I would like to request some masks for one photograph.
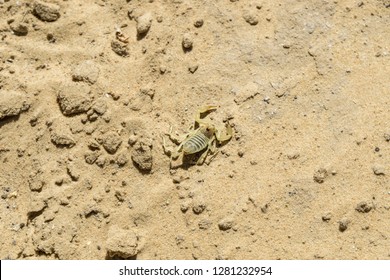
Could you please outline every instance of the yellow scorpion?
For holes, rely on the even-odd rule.
[[[177,160],[180,156],[191,155],[203,151],[197,162],[198,166],[204,163],[206,158],[210,152],[213,157],[217,154],[216,145],[231,139],[233,132],[232,127],[227,123],[226,132],[223,133],[212,124],[200,117],[204,114],[217,109],[217,106],[204,106],[198,110],[195,116],[195,125],[190,127],[190,132],[178,138],[175,137],[172,133],[172,126],[170,127],[170,131],[166,134],[171,141],[179,145],[179,146],[174,149],[167,147],[165,139],[163,136],[163,148],[165,153],[170,157],[172,167],[172,160]]]

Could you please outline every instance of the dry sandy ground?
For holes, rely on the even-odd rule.
[[[129,0],[56,0],[44,2],[0,0],[0,222],[1,228],[0,255],[2,259],[359,259],[390,259],[390,2],[386,0],[293,1],[249,0],[190,1],[186,0],[143,1]],[[199,107],[209,104],[217,105],[218,109],[205,116],[223,132],[228,122],[234,129],[234,138],[219,147],[219,153],[202,165],[191,165],[192,159],[176,160],[170,170],[170,158],[163,151],[161,135],[168,132],[171,126],[180,133],[187,132]],[[176,145],[167,138],[170,147]]]

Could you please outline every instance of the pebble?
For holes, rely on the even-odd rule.
[[[322,216],[322,221],[327,222],[331,220],[332,216],[333,215],[329,212],[325,214]]]
[[[339,222],[339,230],[340,232],[344,232],[348,227],[351,221],[350,220],[346,218],[342,218]]]
[[[28,33],[28,26],[23,23],[12,22],[10,25],[10,27],[14,35],[19,36],[26,36]]]
[[[197,202],[193,205],[192,209],[194,213],[198,215],[202,213],[206,208],[206,204],[204,202],[200,201],[198,202]]]
[[[38,18],[43,21],[52,22],[58,20],[60,16],[60,8],[57,4],[48,3],[40,1],[36,1],[34,4],[33,10],[33,14]]]
[[[356,207],[355,208],[356,211],[362,213],[366,213],[370,212],[373,208],[372,204],[370,203],[368,203],[364,201],[363,201],[359,203],[358,203]]]
[[[153,163],[152,150],[152,145],[141,141],[139,141],[133,146],[132,157],[131,155],[132,160],[141,171],[150,172],[152,168]]]
[[[383,166],[379,164],[375,164],[372,168],[374,174],[378,176],[384,176],[385,174],[385,170],[384,166]]]
[[[137,31],[138,35],[144,36],[149,30],[152,24],[152,17],[151,13],[148,12],[140,16],[136,19],[137,23]]]
[[[129,56],[129,52],[128,45],[124,43],[122,43],[118,41],[113,40],[111,43],[111,49],[118,55],[123,57],[127,57]]]
[[[60,147],[65,147],[69,148],[73,147],[76,143],[75,140],[69,135],[65,135],[67,134],[53,132],[51,135],[51,141],[55,146]]]
[[[94,84],[96,82],[99,75],[99,69],[93,60],[86,60],[77,65],[73,70],[72,77],[73,81],[80,81],[85,82],[90,84]]]
[[[244,14],[243,17],[246,22],[253,26],[258,24],[259,21],[257,16],[253,13],[252,12],[248,12]]]
[[[385,141],[390,142],[390,133],[385,133],[384,136]]]
[[[24,96],[24,95],[18,92],[14,91],[4,91],[4,89],[1,93],[0,98],[0,120],[4,118],[13,116],[17,116],[21,113],[28,110],[30,108],[30,104]]]
[[[120,258],[123,259],[128,259],[137,255],[139,251],[138,240],[137,236],[133,230],[128,230],[122,229],[116,225],[110,227],[108,233],[108,237],[106,243],[107,257],[110,259]]]
[[[313,176],[313,180],[318,183],[323,183],[325,179],[326,179],[328,175],[328,171],[324,168],[321,168],[319,169],[315,172]]]
[[[192,65],[188,67],[188,71],[193,74],[194,73],[197,71],[198,67],[198,66],[199,65],[196,64]]]
[[[190,51],[193,47],[193,41],[192,37],[189,33],[185,33],[183,36],[182,41],[182,46],[185,51]]]
[[[64,115],[69,116],[77,114],[86,112],[90,109],[91,105],[91,100],[89,94],[90,90],[88,86],[83,85],[79,84],[72,84],[63,87],[60,91],[57,96],[57,100],[60,106],[61,110]]]
[[[212,224],[213,223],[209,220],[207,219],[203,219],[201,220],[200,220],[198,224],[200,230],[201,229],[206,230],[210,228]]]
[[[202,27],[204,23],[203,19],[199,19],[195,21],[194,24],[195,27],[198,28]]]
[[[225,231],[231,229],[233,226],[234,220],[230,217],[226,217],[228,218],[224,218],[218,222],[218,228],[221,230]]]
[[[106,151],[110,154],[115,154],[122,142],[121,138],[120,137],[117,133],[113,132],[109,132],[105,135],[104,136],[103,142],[102,144]]]

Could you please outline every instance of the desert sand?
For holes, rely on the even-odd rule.
[[[0,0],[0,259],[390,259],[390,2],[386,0],[301,1],[297,0],[221,0],[211,1],[170,0],[156,1],[116,0],[64,0],[26,1]],[[197,166],[189,156],[172,161],[163,148],[163,137],[172,149],[179,145],[167,137],[170,127],[179,134],[189,133],[198,109],[207,104],[219,107],[203,117],[221,132],[232,126],[233,138],[217,146],[218,153],[208,155],[204,163]]]

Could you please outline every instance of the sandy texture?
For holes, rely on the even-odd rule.
[[[129,0],[0,1],[0,258],[21,259],[337,259],[390,259],[390,2],[386,0],[297,1],[245,0],[192,1],[186,0],[143,1]],[[198,108],[206,104],[218,105],[218,110],[205,116],[223,131],[228,121],[233,127],[234,137],[219,148],[219,153],[204,165],[176,164],[170,170],[170,158],[163,152],[162,137],[171,126],[180,133],[187,132]],[[168,146],[176,145],[167,138]]]

